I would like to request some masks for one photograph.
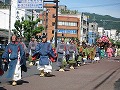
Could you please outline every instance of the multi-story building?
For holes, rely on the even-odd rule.
[[[77,38],[82,42],[83,40],[86,41],[87,31],[88,31],[88,27],[87,24],[88,26],[87,17],[85,15],[78,13],[75,14],[67,13],[64,14],[59,12],[58,15],[58,22],[57,35],[58,39],[64,36],[64,37],[69,39],[70,38]],[[54,39],[55,34],[54,36],[55,28],[55,16],[56,10],[53,8],[48,8],[51,7],[55,6],[55,4],[48,4],[44,5],[46,6],[46,12],[45,10],[44,14],[40,14],[40,18],[43,19],[42,25],[43,24],[45,28],[45,32],[47,32],[48,36],[48,40],[52,39],[53,37]],[[62,9],[65,10],[66,10],[66,6],[62,6]],[[81,26],[82,24],[82,28]]]
[[[82,13],[80,15],[80,23],[81,21],[80,26],[80,31],[81,29],[80,34],[81,35],[80,39],[81,43],[82,41],[87,42],[88,42],[88,17]]]
[[[88,39],[88,43],[91,44],[95,44],[96,38],[97,40],[98,32],[98,23],[94,22],[90,23],[89,22],[89,26]]]
[[[58,32],[58,37],[61,37],[61,34],[64,34],[64,37],[69,38],[73,38],[71,37],[78,38],[80,41],[80,18],[76,17],[78,15],[61,15],[63,14],[59,15],[58,20],[58,30],[57,34]]]

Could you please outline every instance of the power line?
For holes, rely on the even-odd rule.
[[[99,7],[106,7],[111,6],[120,5],[120,3],[116,3],[112,4],[105,4],[97,5],[89,6],[77,7],[72,7],[69,9],[76,8],[86,8]]]

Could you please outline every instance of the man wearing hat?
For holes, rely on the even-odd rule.
[[[52,68],[51,63],[49,57],[53,56],[51,57],[55,58],[54,52],[53,52],[51,44],[48,42],[47,41],[47,36],[44,32],[41,37],[41,42],[37,44],[39,45],[36,46],[35,53],[34,52],[33,57],[37,55],[39,56],[39,63],[37,67],[38,70],[40,70],[40,75],[41,77],[45,76],[49,76],[50,74],[51,71],[52,73]]]

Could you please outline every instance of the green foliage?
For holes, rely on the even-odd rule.
[[[9,5],[7,4],[3,4],[5,3],[0,2],[0,9],[9,9]]]
[[[120,48],[120,41],[116,41],[115,45],[119,48]]]
[[[60,13],[61,12],[63,14],[77,14],[79,12],[76,10],[67,10],[61,9]]]
[[[42,26],[38,27],[36,27],[32,32],[34,36],[38,33],[42,32],[44,29],[44,27]]]
[[[109,39],[112,44],[114,44],[114,40],[113,39]]]
[[[119,33],[120,31],[120,18],[115,18],[108,15],[100,15],[93,13],[83,13],[88,16],[89,16],[89,22],[93,22],[93,21],[97,22],[99,27],[104,27],[106,29],[114,29],[118,30]]]
[[[31,37],[32,36],[36,36],[36,34],[41,32],[45,29],[44,28],[43,26],[39,26],[37,27],[38,22],[40,22],[40,21],[39,17],[37,20],[33,21],[33,18],[35,17],[28,16],[28,20],[24,20],[24,19],[22,16],[21,20],[16,20],[15,24],[14,25],[15,29],[13,30],[14,34],[18,35],[22,37],[25,37],[29,42]]]

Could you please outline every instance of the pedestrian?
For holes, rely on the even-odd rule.
[[[99,62],[100,60],[100,55],[101,53],[99,44],[97,44],[95,48],[95,56],[94,61]]]
[[[54,53],[52,49],[52,45],[48,42],[47,41],[47,36],[44,32],[43,35],[41,37],[42,41],[41,42],[37,44],[35,51],[32,57],[34,58],[37,54],[39,57],[39,62],[37,66],[37,68],[40,72],[40,76],[42,77],[46,76],[50,76],[50,74],[52,71],[52,65],[50,64],[52,64],[49,58],[51,57],[55,58],[55,57]]]
[[[37,46],[38,42],[36,41],[34,35],[33,37],[32,35],[31,40],[29,43],[28,48],[29,58],[30,64],[29,65],[31,66],[35,64],[35,62],[33,61],[31,61],[33,53],[35,52],[35,47]]]
[[[11,78],[12,80],[12,84],[13,86],[17,85],[17,81],[20,80],[22,75],[21,74],[21,65],[23,64],[24,60],[24,49],[23,49],[21,44],[17,42],[17,36],[16,35],[12,35],[11,40],[11,41],[7,46],[5,49],[4,54],[3,52],[2,58],[5,64],[6,63],[7,63],[9,68],[8,67],[8,71],[7,78]]]
[[[60,71],[64,72],[65,71],[65,67],[67,64],[66,60],[66,56],[68,52],[67,49],[67,45],[64,40],[64,38],[61,38],[61,42],[59,44],[58,42],[57,49],[56,50],[58,55],[57,60],[58,66],[60,67],[59,70]]]
[[[106,53],[107,51],[108,59],[110,59],[112,57],[113,53],[113,48],[112,50],[111,45],[109,45],[109,48],[108,46]]]
[[[118,53],[118,49],[116,45],[115,47],[115,57],[117,57]]]

